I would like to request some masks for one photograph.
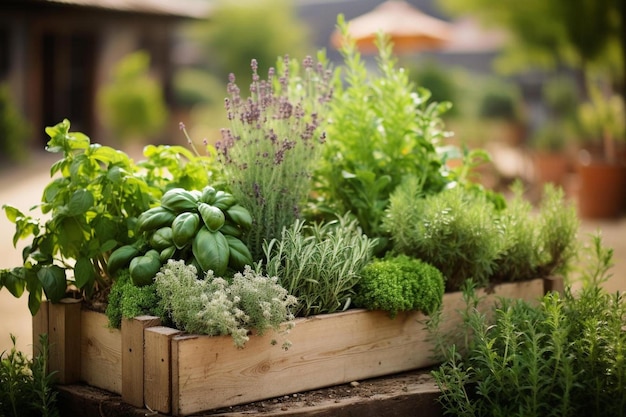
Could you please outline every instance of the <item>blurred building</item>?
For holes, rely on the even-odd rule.
[[[165,87],[166,99],[171,100],[171,78],[173,69],[171,59],[173,36],[176,25],[187,19],[207,17],[208,2],[200,0],[1,0],[0,5],[0,82],[7,82],[18,106],[32,125],[36,133],[32,145],[39,148],[46,141],[43,127],[53,125],[65,118],[72,120],[73,130],[86,132],[95,137],[101,132],[96,109],[96,92],[108,80],[113,66],[128,53],[141,49],[149,51],[151,58],[151,72]]]

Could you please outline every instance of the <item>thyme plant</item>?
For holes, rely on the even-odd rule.
[[[267,329],[273,329],[282,333],[281,325],[293,319],[292,309],[298,301],[277,283],[277,277],[267,277],[254,272],[248,265],[242,273],[236,273],[231,283],[222,278],[213,276],[212,270],[208,272],[204,280],[197,279],[197,271],[193,265],[187,265],[182,261],[169,260],[161,269],[155,278],[156,290],[163,308],[178,328],[190,333],[213,335],[231,335],[236,346],[242,348],[249,339],[248,333],[252,328],[261,336]],[[289,342],[285,341],[283,348],[289,348]]]
[[[493,309],[493,321],[475,309],[469,308],[464,316],[464,333],[470,335],[465,344],[455,344],[444,351],[446,360],[433,374],[441,390],[440,400],[446,415],[483,416],[626,416],[626,363],[626,334],[623,329],[626,318],[626,302],[622,293],[609,294],[600,286],[608,277],[612,251],[602,247],[600,238],[596,236],[593,242],[594,263],[584,275],[584,285],[578,293],[568,287],[563,296],[553,292],[545,295],[538,304],[502,299]],[[465,297],[469,306],[478,304],[475,293],[466,290]]]
[[[243,97],[232,73],[227,88],[229,97],[224,101],[231,127],[222,130],[222,140],[215,145],[233,196],[252,214],[253,226],[245,237],[245,242],[255,260],[261,259],[263,241],[278,237],[284,227],[290,226],[301,215],[301,208],[310,191],[312,171],[317,162],[326,135],[318,128],[326,116],[326,110],[332,94],[332,73],[327,67],[324,56],[320,54],[317,64],[311,57],[304,58],[301,71],[296,62],[285,56],[278,69],[270,68],[266,79],[262,80],[258,74],[256,60],[252,60],[252,80],[248,98]]]
[[[331,222],[307,224],[302,220],[297,220],[291,227],[284,229],[279,239],[273,239],[264,245],[267,275],[278,276],[281,284],[291,294],[298,298],[299,302],[296,312],[298,316],[328,313],[346,309],[351,305],[355,285],[360,281],[361,271],[370,260],[376,243],[375,239],[371,239],[362,233],[357,221],[347,214]]]

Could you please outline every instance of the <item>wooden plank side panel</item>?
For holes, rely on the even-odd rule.
[[[122,340],[122,397],[123,401],[136,407],[143,408],[144,404],[144,330],[147,328],[161,325],[161,321],[158,317],[148,316],[140,316],[133,319],[123,319],[121,328]]]
[[[80,300],[65,299],[58,303],[49,303],[48,310],[49,319],[48,326],[50,370],[57,371],[56,378],[57,382],[61,384],[68,384],[77,382],[80,378],[81,366],[81,305]]]
[[[81,379],[88,384],[118,394],[122,394],[122,353],[121,349],[122,343],[121,330],[110,328],[106,315],[88,310],[82,310],[81,365]]]
[[[400,314],[393,320],[384,312],[366,312],[362,310],[351,310],[341,313],[300,319],[287,337],[293,344],[287,351],[281,349],[281,337],[274,334],[252,337],[244,349],[236,349],[230,337],[186,336],[174,337],[172,341],[172,414],[183,415],[302,391],[434,365],[428,334],[423,325],[424,315],[415,312]],[[495,302],[496,297],[512,295],[528,300],[538,299],[543,293],[543,279],[529,282],[501,285],[483,301],[483,309]],[[445,294],[444,325],[452,329],[461,321],[458,312],[464,305],[461,293]],[[273,338],[279,340],[277,345],[270,344]]]
[[[172,406],[172,376],[171,341],[174,336],[181,334],[181,332],[175,329],[157,326],[145,329],[144,368],[144,401],[146,406],[153,410],[166,414],[170,413]]]

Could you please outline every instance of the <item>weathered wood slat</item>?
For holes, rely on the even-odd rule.
[[[145,405],[151,409],[163,413],[170,413],[172,408],[172,359],[171,361],[172,338],[182,333],[181,331],[171,328],[158,326],[145,329],[144,367],[144,397]]]
[[[158,317],[148,316],[140,316],[133,319],[123,319],[121,328],[122,342],[122,397],[123,401],[136,407],[142,408],[144,405],[144,330],[147,328],[161,325],[161,321]]]
[[[118,394],[122,394],[122,354],[121,350],[122,342],[121,332],[117,329],[110,328],[106,315],[88,310],[84,310],[78,315],[82,317],[81,330],[81,353],[80,357],[81,369],[81,380],[89,384]]]
[[[48,329],[50,369],[57,371],[56,378],[57,382],[63,384],[73,383],[79,381],[81,370],[81,305],[79,300],[67,299],[59,303],[48,305]]]
[[[430,366],[436,363],[431,356],[431,344],[423,324],[425,317],[419,313],[402,313],[392,320],[385,312],[367,312],[363,310],[352,310],[342,313],[300,319],[287,337],[293,344],[287,351],[281,349],[281,337],[274,334],[252,337],[243,349],[236,349],[230,337],[186,336],[172,338],[172,382],[173,414],[185,415],[216,408],[249,402],[277,396]],[[543,279],[526,282],[502,285],[484,299],[481,308],[485,308],[499,296],[513,296],[532,301],[543,295]],[[444,294],[444,329],[453,329],[461,320],[457,311],[465,306],[461,293]],[[272,338],[277,338],[278,344],[272,345]]]

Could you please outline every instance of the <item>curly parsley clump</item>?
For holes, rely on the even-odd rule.
[[[121,323],[123,318],[130,319],[142,315],[150,315],[160,317],[164,323],[167,322],[165,311],[161,307],[154,283],[140,287],[137,286],[132,282],[128,268],[120,270],[111,288],[108,298],[108,302],[106,312],[110,326],[114,328],[121,328]]]
[[[442,274],[437,268],[418,259],[404,255],[374,260],[363,269],[361,281],[357,287],[355,302],[357,306],[371,310],[387,310],[392,318],[400,311],[418,310],[431,315],[441,304],[444,291],[444,278]]]

